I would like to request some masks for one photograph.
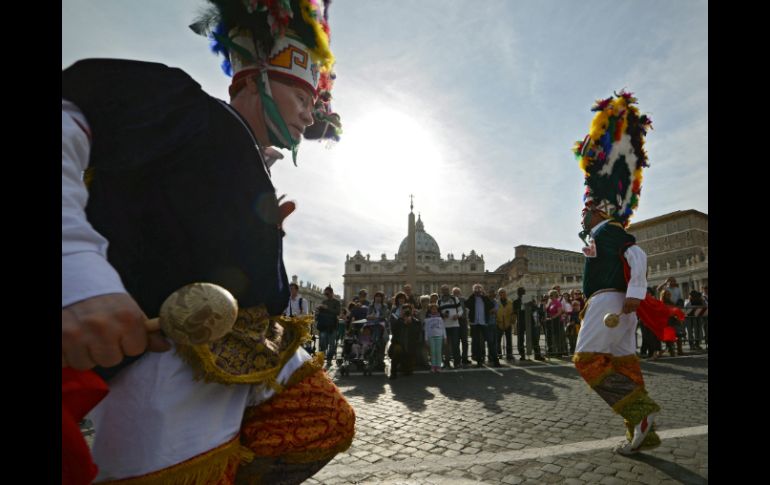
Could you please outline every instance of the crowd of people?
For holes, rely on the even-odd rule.
[[[416,367],[437,373],[444,369],[482,367],[486,362],[493,367],[501,367],[501,359],[514,364],[516,350],[520,360],[528,360],[525,346],[529,324],[535,360],[543,361],[547,358],[571,358],[575,353],[582,312],[587,303],[581,289],[563,291],[558,284],[538,300],[534,295],[527,301],[525,288],[518,288],[515,299],[509,299],[505,288],[485,290],[481,284],[474,285],[472,294],[466,298],[458,287],[440,286],[440,293],[418,296],[414,294],[411,285],[405,284],[401,291],[390,297],[377,290],[370,301],[368,289],[362,289],[345,306],[335,297],[331,286],[324,290],[325,299],[315,310],[313,340],[305,347],[310,351],[323,351],[328,368],[349,353],[355,358],[364,356],[379,341],[384,341],[383,352],[373,357],[375,370],[385,371],[385,355],[391,359],[390,378],[396,378],[399,374],[410,375]],[[701,344],[708,346],[708,290],[705,286],[702,293],[694,290],[684,296],[675,279],[670,278],[657,288],[648,287],[648,292],[668,305],[681,307],[687,315],[683,323],[673,317],[670,324],[676,332],[676,340],[662,342],[640,322],[641,340],[640,357],[656,359],[666,351],[672,356],[684,354],[683,346],[686,342],[691,350],[704,350]],[[284,314],[291,316],[310,313],[307,301],[298,296],[299,286],[291,284],[291,296]]]
[[[682,309],[685,315],[684,322],[674,318],[670,318],[670,324],[675,330],[675,339],[664,341],[659,340],[654,333],[640,323],[642,338],[640,353],[641,358],[657,359],[667,351],[671,356],[684,355],[683,345],[687,343],[690,351],[704,351],[702,344],[708,349],[708,287],[704,286],[701,292],[692,289],[687,296],[683,293],[675,278],[669,278],[657,288],[649,287],[647,291],[669,306]]]

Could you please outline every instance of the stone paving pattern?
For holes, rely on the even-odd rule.
[[[613,454],[609,445],[590,451],[554,454],[554,446],[622,438],[624,431],[623,421],[583,382],[571,362],[553,359],[549,363],[517,362],[500,369],[449,370],[437,375],[424,372],[390,381],[381,373],[366,377],[356,372],[346,377],[337,376],[333,366],[329,371],[357,413],[357,433],[351,448],[338,456],[305,484],[379,483],[403,484],[422,483],[494,483],[517,484],[564,483],[635,484],[708,483],[708,432],[663,440],[660,448],[630,457]],[[708,425],[708,358],[707,354],[663,359],[653,362],[643,361],[642,367],[649,393],[663,408],[657,426],[658,432]],[[516,457],[532,449],[542,456]]]

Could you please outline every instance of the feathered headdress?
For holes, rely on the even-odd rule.
[[[305,85],[317,95],[314,113],[315,124],[308,128],[305,138],[320,138],[311,133],[321,125],[326,128],[320,132],[326,138],[337,139],[341,130],[340,117],[331,111],[331,88],[335,76],[333,72],[334,58],[329,46],[328,10],[331,0],[323,0],[322,4],[317,0],[206,0],[212,5],[202,13],[190,27],[193,31],[210,39],[212,52],[224,55],[222,70],[233,79],[230,90],[232,94],[248,74],[265,71],[271,76],[289,78]],[[280,133],[276,136],[285,138],[285,134]]]
[[[647,130],[652,128],[652,123],[649,117],[640,114],[635,105],[637,101],[631,93],[622,92],[606,99],[597,101],[592,110],[597,113],[592,121],[589,134],[581,141],[575,142],[574,153],[585,176],[586,190],[584,196],[585,208],[602,210],[611,220],[619,222],[625,227],[637,206],[641,190],[642,168],[649,166],[643,145]]]

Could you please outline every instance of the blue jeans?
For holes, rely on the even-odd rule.
[[[324,331],[320,332],[320,346],[319,351],[324,352],[327,362],[331,362],[334,358],[336,353],[336,329],[329,331]]]

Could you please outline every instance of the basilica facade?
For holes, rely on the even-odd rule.
[[[473,250],[457,258],[452,252],[442,258],[438,243],[425,229],[423,221],[410,211],[407,236],[402,240],[393,260],[382,254],[379,261],[357,250],[353,256],[346,255],[344,279],[344,301],[348,302],[363,288],[367,289],[370,300],[376,291],[383,291],[388,299],[400,290],[405,283],[411,284],[415,295],[437,294],[442,284],[460,288],[464,296],[471,294],[473,284],[481,283],[485,289],[505,287],[512,299],[518,287],[524,287],[529,296],[539,297],[546,294],[555,285],[559,285],[562,291],[582,288],[584,257],[581,252],[547,247],[520,245],[515,247],[515,258],[493,271],[486,271],[484,258]],[[647,276],[649,285],[655,287],[670,277],[675,277],[685,293],[692,289],[701,291],[708,283],[708,215],[696,210],[686,210],[673,212],[632,224],[628,228],[628,232],[636,237],[637,243],[647,254]]]
[[[497,290],[507,278],[506,273],[486,271],[483,255],[479,255],[472,249],[467,255],[463,253],[459,258],[451,253],[442,258],[438,243],[426,230],[420,216],[415,222],[414,212],[409,212],[407,236],[402,240],[393,259],[388,259],[384,253],[379,259],[374,259],[358,250],[352,257],[348,254],[345,261],[344,286],[344,301],[348,302],[362,289],[366,288],[370,300],[376,291],[383,291],[388,299],[401,290],[404,284],[411,284],[415,295],[427,295],[439,292],[441,285],[446,284],[451,287],[459,287],[465,297],[470,294],[475,283],[481,283],[485,289],[493,288]]]

